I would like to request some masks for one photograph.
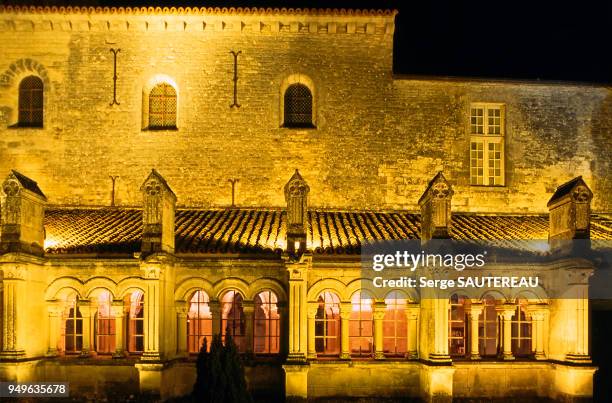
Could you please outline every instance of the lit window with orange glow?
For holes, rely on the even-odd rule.
[[[406,303],[406,298],[398,291],[391,291],[385,299],[386,310],[383,320],[383,350],[386,356],[404,356],[407,351],[407,330]]]
[[[83,320],[78,303],[78,296],[74,293],[66,297],[65,305],[62,317],[62,340],[63,348],[59,348],[66,354],[81,352],[83,344]]]
[[[241,294],[233,289],[224,294],[221,300],[222,326],[223,342],[226,342],[228,334],[231,337],[236,345],[239,352],[246,352],[246,327],[245,318],[243,310],[243,298]]]
[[[142,291],[134,291],[126,296],[124,302],[128,311],[127,336],[127,348],[129,353],[142,353],[144,350],[144,295]]]
[[[524,299],[517,299],[516,306],[516,310],[511,322],[511,348],[512,352],[515,357],[526,357],[532,355],[532,324],[530,319],[526,315],[528,302]]]
[[[197,290],[193,295],[190,301],[189,311],[187,317],[188,352],[193,353],[198,353],[203,344],[204,339],[206,338],[208,350],[212,341],[212,315],[209,304],[209,298],[205,291]]]
[[[338,355],[340,352],[340,301],[338,296],[334,293],[329,291],[324,291],[318,298],[318,307],[315,318],[315,350],[317,354],[322,356],[329,355]]]
[[[273,291],[266,290],[258,294],[255,298],[254,323],[254,352],[257,354],[277,354],[280,350],[280,317],[278,309],[278,300],[276,295]]]
[[[505,185],[504,158],[504,140],[505,132],[504,105],[500,104],[478,103],[473,103],[470,108],[470,185],[501,186]]]
[[[351,356],[372,356],[373,352],[373,323],[372,298],[366,291],[358,291],[352,295],[351,302],[352,307],[349,322],[349,344]]]
[[[95,324],[95,349],[97,353],[103,354],[107,354],[115,352],[115,319],[111,316],[112,296],[108,290],[103,290],[99,295],[97,299],[97,308]]]
[[[498,355],[500,347],[499,320],[496,309],[496,305],[502,301],[496,301],[494,297],[490,295],[488,295],[483,298],[483,309],[479,316],[478,323],[479,353],[481,357],[494,357]]]
[[[458,357],[466,356],[467,352],[467,347],[469,344],[467,328],[467,314],[470,303],[470,301],[467,297],[454,294],[450,297],[449,306],[449,332],[448,336],[449,340],[449,352],[451,356]]]

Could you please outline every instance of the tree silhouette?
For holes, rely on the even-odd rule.
[[[244,368],[236,345],[230,335],[227,335],[225,345],[221,342],[221,336],[217,334],[213,336],[209,351],[207,351],[207,342],[205,338],[198,356],[196,364],[197,375],[192,395],[195,401],[206,403],[252,403],[252,399],[247,389]]]

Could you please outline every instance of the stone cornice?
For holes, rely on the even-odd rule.
[[[47,7],[0,6],[0,31],[30,32],[35,31],[90,31],[177,32],[184,31],[270,33],[278,32],[320,34],[360,34],[393,35],[396,10],[369,10],[277,8],[177,8],[144,7],[140,8]]]

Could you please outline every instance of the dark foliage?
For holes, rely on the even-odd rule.
[[[227,336],[225,346],[222,342],[219,334],[213,336],[209,351],[207,351],[207,342],[206,338],[198,355],[196,366],[197,372],[196,382],[194,386],[193,395],[194,401],[205,403],[252,403],[252,399],[247,389],[244,368],[236,346],[231,336]]]

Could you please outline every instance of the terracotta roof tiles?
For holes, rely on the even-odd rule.
[[[176,213],[176,253],[249,253],[270,254],[279,253],[285,248],[286,221],[285,212],[278,209],[210,209],[206,210],[178,209]],[[142,228],[142,213],[140,209],[122,208],[50,208],[46,210],[45,223],[46,234],[45,249],[48,254],[131,254],[139,251]],[[407,212],[335,211],[310,210],[308,216],[310,224],[309,233],[309,247],[316,254],[358,254],[364,240],[387,240],[418,239],[420,230],[420,215]],[[521,240],[546,240],[548,235],[548,215],[491,215],[453,214],[452,238],[463,240],[496,240],[499,247],[518,248],[525,247]],[[592,219],[591,236],[595,243],[599,240],[612,240],[612,216],[594,215]]]

